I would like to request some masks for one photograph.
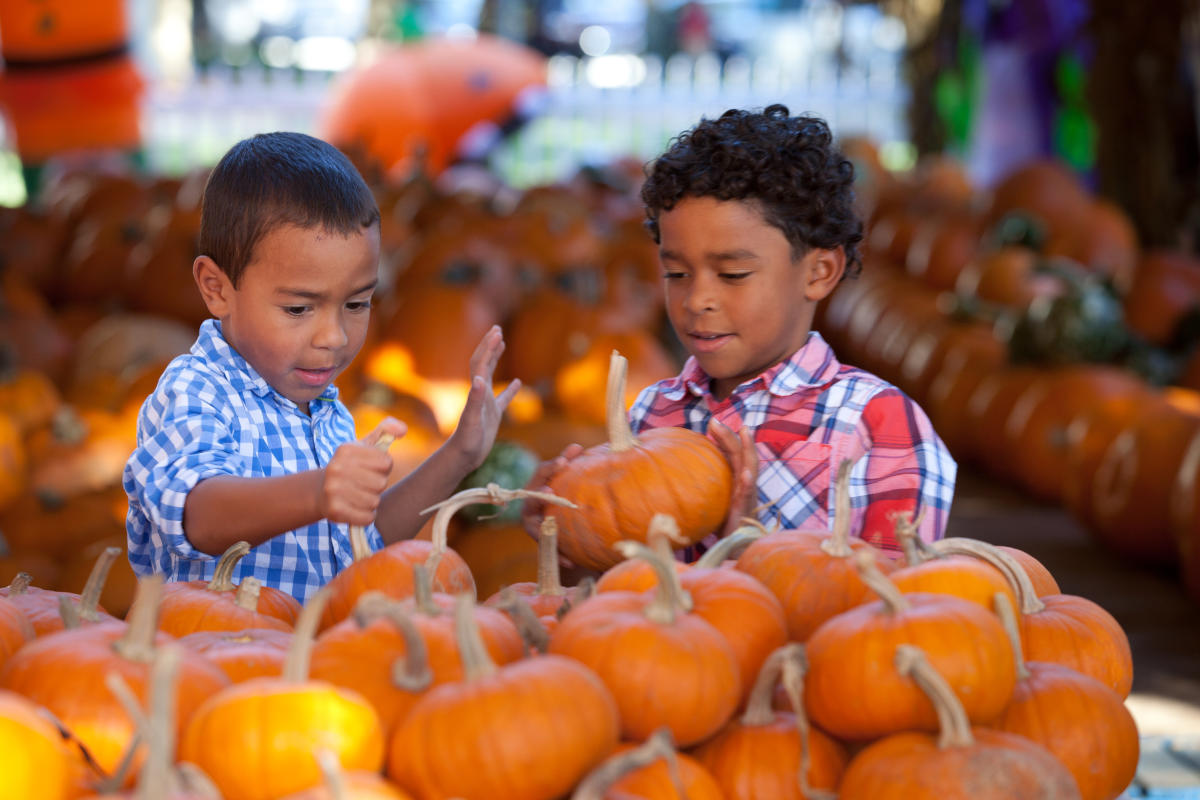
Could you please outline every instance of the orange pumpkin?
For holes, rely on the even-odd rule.
[[[345,773],[329,751],[325,750],[314,754],[324,775],[322,784],[291,795],[279,800],[412,800],[412,797],[377,773],[359,770]]]
[[[552,800],[565,794],[618,744],[618,709],[609,690],[587,667],[574,660],[555,655],[537,656],[499,667],[490,660],[474,623],[473,603],[468,595],[459,595],[455,608],[456,634],[466,679],[433,688],[417,703],[391,739],[387,769],[388,776],[417,797],[486,797],[492,800]],[[505,725],[517,714],[525,726],[521,736],[511,736]]]
[[[623,744],[582,781],[571,796],[573,800],[725,800],[726,796],[706,768],[690,756],[675,751],[669,732],[662,728],[640,745]]]
[[[2,359],[6,357],[0,350],[0,412],[12,422],[23,437],[38,428],[50,423],[61,402],[61,394],[49,377],[40,370],[21,368],[14,364],[3,364]]]
[[[38,705],[15,693],[8,691],[0,691],[0,774],[4,774],[4,790],[11,797],[44,800],[66,800],[75,766],[57,728],[46,719]]]
[[[86,594],[90,577],[97,561],[108,548],[116,548],[120,554],[124,554],[127,541],[126,535],[122,532],[106,536],[85,546],[68,556],[57,573],[57,578],[48,578],[47,583],[59,591],[78,592]],[[128,559],[119,555],[109,570],[99,596],[99,604],[113,616],[123,619],[129,611],[136,592],[137,578]]]
[[[936,550],[917,539],[915,525],[898,523],[896,534],[902,546],[906,564],[890,573],[889,578],[899,590],[905,593],[923,592],[951,595],[975,602],[987,608],[992,608],[996,591],[1003,593],[1014,603],[1015,594],[1003,572],[988,564],[967,556],[940,556]]]
[[[9,415],[0,413],[0,508],[8,505],[20,495],[26,484],[26,456],[20,431]]]
[[[0,666],[8,661],[10,657],[36,636],[35,632],[25,613],[14,603],[8,600],[0,599]]]
[[[552,516],[543,520],[537,545],[537,582],[524,581],[510,584],[507,589],[519,596],[529,605],[532,612],[544,621],[555,619],[565,604],[568,608],[581,600],[579,587],[563,587],[561,581],[557,541],[557,524]],[[485,601],[485,605],[496,606],[505,602],[506,598],[498,591]]]
[[[1128,326],[1152,344],[1163,347],[1169,344],[1181,319],[1200,302],[1200,260],[1188,253],[1163,250],[1149,250],[1141,256],[1134,271],[1132,285],[1123,298],[1124,317]]]
[[[899,732],[869,745],[852,760],[837,791],[840,800],[1082,800],[1073,778],[1061,763],[1040,746],[1020,736],[972,726],[954,691],[918,647],[902,644],[895,648],[895,671],[915,682],[937,711],[939,734],[936,738],[928,733]]]
[[[179,638],[179,643],[202,655],[225,673],[232,683],[239,683],[257,677],[280,677],[292,637],[291,629],[285,631],[272,628],[250,628],[239,631],[200,631]]]
[[[810,725],[803,712],[803,674],[806,667],[803,646],[793,642],[774,651],[766,661],[757,677],[745,713],[697,749],[696,756],[712,773],[728,798],[768,797],[779,800],[803,800],[813,796],[812,790],[830,791],[838,785],[849,758],[844,746],[823,732]],[[773,710],[772,699],[775,687],[781,679],[791,699],[791,707],[798,712]]]
[[[32,625],[36,636],[40,636],[63,630],[66,626],[63,603],[68,603],[75,623],[92,623],[116,620],[99,605],[100,595],[111,567],[122,552],[119,548],[106,548],[95,562],[82,593],[78,596],[72,593],[42,589],[31,585],[32,577],[27,573],[20,574],[6,587],[0,590],[0,595],[22,609]]]
[[[309,657],[313,637],[329,590],[325,586],[309,599],[298,620],[281,677],[254,678],[210,695],[187,724],[180,744],[179,757],[204,769],[228,800],[269,800],[313,786],[321,780],[321,774],[311,755],[317,749],[328,748],[347,769],[377,770],[382,766],[385,740],[379,716],[362,695],[309,677]]]
[[[635,330],[627,332],[605,334],[592,337],[584,353],[568,361],[559,368],[554,377],[554,397],[569,416],[594,425],[605,425],[606,419],[605,390],[612,351],[622,352],[629,360],[629,372],[633,379],[626,381],[627,388],[622,403],[624,408],[631,406],[641,388],[670,377],[678,372],[678,365],[662,344],[646,331]]]

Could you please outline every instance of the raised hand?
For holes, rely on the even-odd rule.
[[[465,461],[468,471],[479,466],[491,450],[504,412],[521,385],[519,380],[513,380],[498,396],[494,392],[492,383],[495,368],[505,347],[502,331],[497,324],[487,332],[474,352],[470,360],[471,387],[457,426],[450,439]]]
[[[319,509],[322,517],[331,521],[361,526],[369,525],[374,521],[381,495],[387,486],[393,459],[379,444],[381,437],[401,438],[406,432],[406,425],[389,416],[359,441],[347,443],[340,446],[322,471]]]
[[[727,535],[740,526],[744,517],[753,516],[757,501],[756,483],[759,464],[758,457],[751,431],[747,426],[742,426],[737,433],[714,417],[710,420],[708,431],[731,464],[733,478],[729,512],[721,536]]]

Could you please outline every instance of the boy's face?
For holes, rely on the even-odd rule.
[[[676,334],[713,381],[712,392],[719,399],[725,399],[734,388],[784,360],[805,344],[817,302],[834,289],[844,269],[844,251],[813,249],[797,261],[793,259],[791,245],[781,230],[766,222],[756,203],[736,200],[723,201],[710,197],[687,197],[659,216],[660,258],[664,272],[667,312]]]
[[[352,361],[365,341],[369,319],[370,301],[376,284],[379,255],[379,226],[346,236],[317,229],[287,225],[274,228],[258,243],[236,289],[215,263],[204,255],[197,259],[193,271],[210,312],[221,321],[224,338],[274,389],[307,412],[309,402],[319,396]]]

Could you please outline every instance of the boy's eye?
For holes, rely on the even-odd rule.
[[[283,309],[284,313],[290,316],[297,317],[303,315],[308,310],[308,306],[284,306]]]
[[[370,299],[365,301],[352,301],[347,303],[346,306],[347,310],[354,312],[368,311],[371,307],[371,303]]]
[[[721,278],[726,280],[735,281],[749,277],[751,273],[749,272],[727,272],[719,274]]]
[[[663,273],[663,277],[668,280],[680,279],[686,276],[686,273],[678,271],[667,271]]]

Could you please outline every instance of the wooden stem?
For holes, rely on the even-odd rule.
[[[726,560],[737,557],[752,544],[764,535],[762,531],[746,526],[736,530],[728,536],[719,541],[696,561],[693,567],[698,568],[719,568]]]
[[[425,564],[413,564],[414,584],[414,593],[413,598],[415,610],[428,617],[435,617],[441,615],[442,611],[440,606],[435,603],[433,597],[432,576]]]
[[[378,591],[372,591],[360,596],[353,613],[358,626],[365,627],[378,618],[385,618],[398,629],[405,642],[405,657],[394,660],[391,670],[391,681],[396,688],[412,693],[424,691],[432,684],[433,676],[429,663],[428,651],[425,641],[411,618],[399,604]]]
[[[746,708],[740,719],[741,724],[748,727],[759,727],[772,723],[775,718],[775,711],[773,707],[773,694],[782,673],[784,659],[788,658],[795,648],[801,648],[802,655],[802,646],[796,643],[792,643],[779,648],[770,654],[758,672],[754,686],[750,693]]]
[[[249,543],[245,541],[239,541],[230,546],[221,556],[214,570],[213,576],[207,586],[208,590],[216,592],[224,592],[233,591],[236,587],[232,580],[233,572],[239,562],[251,549]]]
[[[159,649],[151,668],[150,676],[148,729],[145,735],[148,750],[140,777],[137,800],[157,800],[171,796],[174,779],[173,768],[176,752],[177,680],[182,658],[182,645],[170,645]]]
[[[1001,571],[1009,582],[1017,596],[1020,614],[1034,614],[1044,610],[1045,605],[1038,597],[1025,569],[1011,556],[988,543],[972,539],[957,537],[951,537],[934,543],[932,547],[941,554],[957,554],[973,556],[987,562]]]
[[[819,546],[826,554],[836,557],[849,557],[853,552],[849,544],[849,538],[851,509],[849,493],[850,475],[854,462],[846,458],[840,463],[834,487],[835,495],[834,521],[831,536],[821,542]]]
[[[614,349],[611,357],[606,392],[606,419],[610,452],[622,452],[632,449],[639,443],[631,428],[625,407],[625,392],[627,369],[627,360]]]
[[[993,598],[993,606],[1003,625],[1013,649],[1016,666],[1017,681],[1025,680],[1030,677],[1030,673],[1026,665],[1019,630],[1019,625],[1015,610],[1009,597],[1001,592],[996,592]]]
[[[936,556],[936,551],[923,547],[917,533],[918,529],[918,522],[913,520],[908,512],[897,512],[894,517],[894,533],[899,543],[908,566],[916,566],[927,561]]]
[[[454,611],[455,631],[456,642],[464,670],[464,680],[468,682],[484,679],[494,674],[498,669],[488,653],[479,630],[475,614],[475,601],[468,592],[456,596]]]
[[[681,533],[677,522],[672,516],[660,513],[655,513],[652,518],[647,530],[646,541],[650,548],[661,558],[670,563],[676,561],[674,545],[686,546],[689,542]]]
[[[327,585],[313,594],[304,605],[295,625],[282,671],[282,678],[287,681],[300,683],[308,680],[313,640],[329,597],[329,589]]]
[[[938,716],[940,733],[938,743],[939,748],[968,747],[974,744],[974,739],[965,710],[950,686],[943,677],[929,662],[921,649],[912,645],[902,644],[897,646],[894,662],[897,669],[901,674],[912,678],[931,701]]]
[[[586,576],[574,588],[574,592],[568,595],[555,613],[556,619],[561,620],[575,607],[587,600],[596,594],[596,581],[592,576]]]
[[[571,796],[571,800],[604,800],[612,786],[627,775],[661,760],[666,761],[677,798],[683,798],[687,796],[680,773],[674,743],[669,730],[663,727],[650,736],[645,742],[634,749],[609,758],[585,777]]]
[[[124,551],[120,548],[115,546],[105,548],[92,567],[80,597],[79,608],[79,616],[83,621],[96,622],[101,618],[99,607],[100,598],[113,565],[119,555]]]
[[[864,548],[854,552],[855,563],[860,577],[872,591],[882,599],[889,613],[898,613],[910,609],[910,604],[896,585],[881,572],[876,565],[874,551]]]
[[[556,518],[547,515],[542,522],[539,533],[538,553],[537,593],[543,596],[552,596],[557,597],[565,594],[565,588],[562,586],[557,543],[558,527]]]
[[[348,800],[347,790],[344,777],[341,770],[341,766],[335,754],[326,748],[318,748],[315,753],[315,757],[318,763],[326,787],[332,800]]]
[[[836,800],[836,792],[812,787],[809,783],[809,774],[811,770],[811,726],[806,713],[804,698],[804,677],[808,670],[807,656],[803,645],[796,643],[784,646],[785,655],[781,662],[781,681],[785,692],[793,709],[793,714],[801,744],[801,753],[797,779],[801,790],[801,795],[808,800]]]
[[[245,578],[237,588],[235,596],[235,603],[238,607],[251,612],[257,612],[258,605],[262,584],[258,579],[251,576]]]
[[[526,601],[510,587],[506,587],[501,594],[497,607],[511,617],[527,646],[533,648],[538,652],[544,654],[548,651],[550,636],[545,627]]]
[[[353,561],[363,560],[373,554],[368,542],[364,526],[351,525],[348,529],[348,537],[350,542]],[[375,443],[376,449],[386,452],[396,437],[389,433],[383,433]]]
[[[79,606],[75,602],[73,597],[68,594],[64,593],[58,595],[58,610],[65,630],[74,630],[80,627],[81,623],[81,618]]]
[[[154,644],[158,625],[158,617],[161,604],[163,585],[163,576],[157,573],[138,579],[134,599],[127,617],[127,627],[125,633],[112,644],[114,651],[122,658],[148,664],[153,661],[155,650]]]
[[[658,581],[655,597],[645,608],[644,613],[647,618],[656,623],[664,625],[672,625],[678,615],[690,611],[692,607],[691,595],[683,589],[674,566],[674,559],[667,562],[646,545],[636,541],[622,540],[613,545],[625,558],[639,558],[650,564],[654,571]]]
[[[26,594],[32,584],[34,577],[28,572],[20,571],[13,579],[7,587],[9,597]]]

